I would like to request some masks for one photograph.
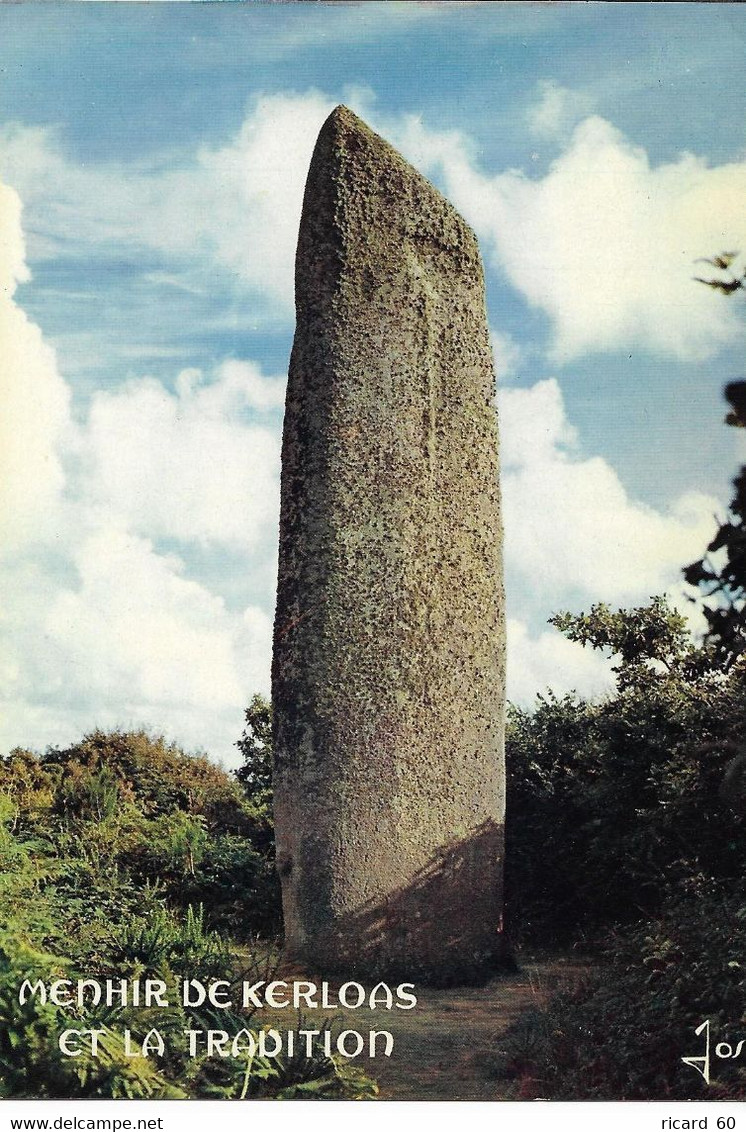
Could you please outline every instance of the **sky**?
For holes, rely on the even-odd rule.
[[[701,628],[697,607],[686,600],[680,569],[701,554],[727,508],[732,478],[746,454],[742,433],[724,426],[722,386],[743,374],[745,307],[695,282],[705,256],[746,249],[746,7],[738,4],[502,3],[21,2],[0,5],[0,397],[0,750],[70,744],[97,727],[140,727],[235,766],[244,710],[254,692],[269,693],[284,384],[293,331],[293,261],[305,176],[318,129],[336,104],[347,104],[445,193],[476,231],[484,259],[500,418],[508,629],[508,694],[528,708],[538,693],[601,695],[610,685],[609,660],[564,639],[546,621],[557,610],[586,611],[596,601],[629,608],[664,593]]]

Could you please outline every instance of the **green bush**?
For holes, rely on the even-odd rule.
[[[511,1080],[514,1096],[569,1100],[592,1099],[721,1099],[746,1097],[746,1059],[719,1059],[714,1053],[718,1042],[730,1041],[734,1049],[746,1023],[746,962],[742,945],[746,920],[746,897],[721,891],[694,891],[669,901],[661,918],[614,935],[603,952],[598,973],[555,995],[545,1008],[526,1013],[509,1033],[499,1072]],[[711,1078],[709,1086],[693,1066],[684,1064],[681,1057],[702,1055],[705,1039],[694,1031],[709,1018],[711,1035]]]
[[[233,958],[229,945],[218,933],[206,929],[204,909],[201,905],[196,912],[190,904],[182,920],[162,905],[156,904],[149,913],[131,914],[111,935],[108,958],[114,970],[120,971],[135,968],[149,976],[155,977],[165,968],[177,975],[187,977],[198,971],[201,978],[225,978],[232,972]]]
[[[79,1098],[83,1097],[168,1099],[187,1096],[183,1090],[166,1079],[149,1059],[132,1060],[126,1057],[121,1034],[106,1026],[99,1043],[99,1057],[85,1052],[74,1058],[66,1058],[59,1050],[58,1039],[61,1032],[75,1022],[71,1012],[31,997],[20,1005],[18,991],[23,980],[68,975],[63,961],[36,951],[6,935],[0,938],[0,1098]]]
[[[262,770],[239,781],[203,758],[195,758],[143,732],[95,732],[73,747],[40,755],[19,749],[0,761],[0,922],[8,928],[0,940],[0,1097],[89,1097],[352,1098],[375,1095],[376,1086],[365,1073],[315,1046],[311,1057],[189,1057],[185,1029],[257,1030],[252,1011],[181,1005],[180,985],[183,978],[224,979],[231,985],[274,978],[275,960],[271,945],[245,946],[257,933],[272,934],[279,925],[279,888],[273,862],[269,753],[257,732]],[[118,1004],[60,1008],[32,999],[21,1006],[17,991],[24,978],[78,977],[160,978],[167,984],[168,1006],[133,1007]],[[62,1029],[95,1027],[100,1032],[98,1056],[64,1057],[57,1042]],[[129,1029],[135,1049],[153,1026],[165,1037],[163,1057],[127,1057],[123,1034]],[[267,738],[268,707],[256,700],[251,718]]]
[[[137,908],[143,887],[155,888],[175,910],[203,904],[209,911],[210,926],[248,939],[257,933],[272,934],[280,925],[280,897],[271,844],[271,797],[263,783],[240,782],[203,757],[191,757],[176,747],[142,732],[96,732],[66,750],[49,749],[44,756],[18,749],[0,762],[0,909],[28,941],[47,948],[57,946],[55,924],[64,924],[67,934],[75,937],[76,956],[82,957],[81,947],[90,946],[94,958],[101,950],[101,926],[107,922],[118,925]],[[22,900],[27,911],[18,911]]]
[[[728,783],[729,766],[746,739],[746,664],[735,665],[726,676],[700,664],[701,656],[685,642],[679,618],[659,600],[646,609],[612,613],[602,605],[587,615],[556,619],[572,638],[618,651],[618,689],[596,704],[573,695],[540,698],[535,712],[509,708],[507,738],[506,896],[509,928],[514,938],[547,944],[593,939],[614,924],[630,924],[657,913],[667,896],[700,875],[725,883],[741,877],[746,820]]]

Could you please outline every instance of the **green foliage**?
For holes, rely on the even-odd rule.
[[[57,1035],[73,1024],[69,1013],[49,1003],[42,1004],[38,998],[29,998],[23,1005],[18,1002],[18,989],[23,980],[62,974],[64,961],[37,951],[7,935],[0,937],[0,1098],[43,1098],[50,1097],[74,1099],[84,1097],[170,1099],[185,1097],[185,1092],[175,1084],[168,1081],[149,1059],[130,1060],[126,1057],[121,1034],[104,1025],[97,1058],[84,1051],[76,1058],[67,1058],[60,1052]]]
[[[729,668],[746,650],[746,466],[742,466],[734,482],[735,493],[729,508],[729,516],[720,525],[704,556],[684,569],[686,582],[699,589],[703,601],[703,611],[708,624],[706,642],[722,668]],[[727,295],[746,289],[746,273],[741,262],[737,271],[732,266],[739,256],[738,252],[725,252],[703,260],[718,273],[709,279],[697,278],[700,282]],[[729,408],[725,423],[735,427],[746,428],[746,380],[728,383],[724,392]]]
[[[85,789],[88,781],[105,769],[116,783],[121,803],[134,802],[145,817],[152,818],[180,811],[202,816],[209,832],[246,832],[248,828],[241,792],[231,777],[205,757],[189,755],[173,744],[167,744],[162,737],[153,737],[144,732],[109,732],[95,731],[73,747],[63,750],[49,749],[41,760],[42,769],[51,781],[63,776],[64,784],[55,788],[54,804],[58,813],[66,814],[65,798],[73,783],[79,783],[78,790]]]
[[[73,773],[63,778],[58,786],[56,800],[59,810],[67,816],[92,821],[102,822],[113,817],[116,812],[120,798],[118,782],[111,768],[105,765],[96,770],[83,773],[77,765],[73,764],[74,769]]]
[[[523,1018],[512,1035],[507,1070],[518,1080],[517,1095],[572,1099],[654,1099],[746,1096],[744,1061],[719,1060],[711,1087],[680,1059],[691,1051],[695,1029],[709,1019],[715,1043],[741,1031],[746,1018],[746,985],[742,943],[746,912],[742,875],[746,813],[746,466],[735,479],[730,512],[701,559],[685,568],[685,581],[699,589],[707,625],[703,647],[696,648],[687,640],[683,620],[658,598],[642,609],[612,611],[602,603],[586,614],[559,613],[551,621],[571,639],[616,655],[617,692],[599,704],[587,704],[574,697],[542,700],[533,716],[513,710],[509,719],[508,807],[517,817],[508,828],[508,891],[514,925],[527,937],[572,939],[587,933],[593,938],[617,923],[634,924],[612,938],[601,976],[551,1000],[547,1008]],[[727,295],[746,289],[746,272],[733,266],[738,253],[726,252],[705,261],[718,275],[699,281]],[[726,386],[729,425],[746,428],[746,381]]]
[[[276,1066],[277,1074],[277,1091],[274,1095],[279,1099],[318,1100],[327,1099],[372,1100],[378,1096],[378,1085],[362,1068],[346,1060],[326,1057],[317,1041],[312,1057],[297,1054],[292,1058],[278,1059]]]
[[[506,879],[509,922],[515,937],[546,943],[592,938],[616,923],[628,923],[658,912],[667,895],[701,875],[723,881],[740,876],[744,849],[744,816],[737,796],[733,760],[746,737],[746,665],[735,665],[726,676],[701,663],[683,635],[680,619],[658,598],[647,609],[613,612],[600,605],[585,616],[558,615],[554,622],[574,639],[617,651],[618,690],[599,703],[588,703],[573,695],[542,698],[533,714],[510,707],[507,732],[508,800]]]
[[[226,834],[208,841],[195,874],[183,876],[178,887],[183,900],[209,908],[211,921],[236,935],[246,936],[248,928],[252,934],[274,935],[279,929],[281,924],[281,903],[279,881],[274,865],[273,855],[258,851],[251,842],[237,835]]]
[[[599,973],[554,996],[546,1007],[529,1012],[516,1023],[507,1040],[499,1072],[513,1081],[514,1096],[569,1100],[592,1099],[732,1099],[746,1097],[746,1065],[743,1060],[716,1058],[716,1043],[741,1037],[746,1016],[746,969],[742,944],[746,907],[744,895],[711,890],[693,892],[668,902],[661,917],[614,937],[607,947]],[[711,1029],[711,1078],[709,1087],[695,1069],[681,1062],[684,1056],[700,1056],[704,1051],[704,1038],[695,1036],[695,1030],[709,1018]]]
[[[180,877],[187,874],[194,878],[196,874],[196,865],[201,862],[208,843],[205,817],[201,814],[191,814],[181,810],[176,810],[152,820],[150,827],[155,837],[153,844],[159,857],[159,872],[163,875]]]
[[[272,858],[271,788],[266,774],[271,758],[268,705],[256,699],[246,716],[260,765],[239,781],[201,757],[194,757],[143,732],[94,732],[72,747],[39,755],[18,748],[0,762],[0,922],[7,928],[0,938],[0,1097],[129,1097],[134,1098],[371,1096],[376,1086],[363,1072],[315,1049],[311,1058],[189,1056],[184,1031],[190,1028],[237,1032],[251,1025],[252,1011],[182,1006],[179,988],[183,978],[260,981],[275,977],[272,947],[247,949],[241,942],[260,932],[271,934],[279,923],[279,889]],[[61,1008],[32,999],[21,1006],[17,991],[24,978],[80,977],[161,978],[169,989],[167,1007],[94,1006]],[[64,1057],[58,1046],[59,1033],[72,1025],[100,1029],[98,1056]],[[135,1049],[153,1026],[165,1037],[163,1057],[128,1057],[123,1034],[129,1029]]]
[[[699,589],[704,601],[703,610],[707,623],[707,642],[715,654],[721,667],[728,668],[746,651],[746,467],[742,467],[734,482],[735,494],[730,504],[729,515],[720,525],[703,558],[691,563],[684,571],[685,581]],[[727,387],[733,409],[729,418],[732,423],[746,426],[746,382],[739,382]]]
[[[0,827],[0,858],[7,858],[4,882],[0,880],[0,908],[34,892],[36,913],[27,915],[29,938],[45,945],[54,943],[54,930],[39,933],[32,925],[58,905],[66,904],[71,925],[96,948],[101,940],[98,921],[118,922],[134,908],[143,885],[159,886],[162,898],[178,909],[201,904],[210,909],[211,925],[248,937],[257,932],[273,933],[279,925],[280,901],[271,850],[271,823],[267,817],[268,803],[261,789],[255,799],[232,777],[203,757],[194,757],[144,732],[96,732],[66,750],[51,749],[41,756],[18,749],[0,762],[0,799],[4,799]]]
[[[746,270],[738,274],[731,267],[738,258],[739,252],[724,252],[712,257],[702,258],[698,261],[716,269],[719,274],[708,279],[694,277],[697,281],[728,296],[738,290],[743,289],[746,284]]]
[[[600,604],[584,615],[558,614],[552,621],[570,638],[614,654],[617,690],[596,704],[572,696],[541,698],[534,714],[510,708],[508,722],[508,785],[507,870],[508,908],[514,936],[532,941],[595,944],[612,932],[602,954],[600,975],[552,998],[547,1007],[523,1016],[511,1035],[501,1071],[513,1080],[515,1096],[560,1099],[655,1099],[746,1095],[744,1062],[717,1062],[717,1081],[709,1088],[680,1057],[701,1052],[693,1031],[707,1019],[723,1041],[746,1023],[746,989],[742,942],[746,908],[742,885],[745,816],[746,665],[743,658],[720,670],[712,648],[697,649],[687,640],[682,620],[659,598],[645,608],[614,611]]]
[[[162,905],[156,903],[149,913],[130,916],[112,932],[109,957],[114,971],[137,969],[154,978],[164,970],[186,977],[198,971],[201,978],[225,978],[232,970],[232,954],[224,939],[216,932],[206,929],[204,908],[200,905],[196,912],[190,904],[182,920]]]
[[[700,667],[700,653],[693,645],[683,617],[669,606],[663,597],[653,597],[649,605],[629,610],[612,610],[604,603],[594,604],[589,614],[558,613],[549,619],[568,639],[598,649],[607,650],[619,658],[613,667],[620,690],[647,684],[656,679],[674,675],[686,676]]]
[[[245,713],[246,724],[241,737],[236,744],[244,763],[234,774],[245,793],[247,808],[254,819],[253,842],[261,853],[269,870],[261,880],[257,878],[258,887],[266,886],[272,893],[272,907],[280,908],[280,890],[275,868],[274,843],[272,713],[271,705],[263,696],[255,695]]]
[[[258,1053],[215,1063],[208,1068],[209,1082],[201,1095],[217,1098],[299,1100],[343,1099],[350,1100],[374,1099],[378,1093],[378,1085],[361,1068],[340,1057],[326,1055],[320,1037],[313,1037],[310,1056],[306,1053],[305,1042],[291,1056],[284,1052],[275,1057],[262,1056]],[[329,1019],[310,1021],[299,1014],[292,1023],[295,1030],[335,1030]],[[242,1023],[237,1016],[229,1019],[235,1033]],[[258,1029],[253,1029],[254,1038],[258,1036]]]
[[[272,725],[272,712],[270,703],[263,696],[255,695],[245,713],[246,725],[241,737],[236,744],[244,763],[235,773],[236,777],[255,807],[265,815],[271,829],[272,782],[273,770]]]

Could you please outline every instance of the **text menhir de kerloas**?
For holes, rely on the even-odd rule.
[[[383,981],[368,989],[357,981],[348,981],[335,988],[328,982],[265,980],[252,983],[245,981],[237,986],[226,980],[203,980],[193,978],[182,980],[176,991],[182,1006],[195,1007],[208,1003],[219,1010],[238,1006],[257,1009],[347,1009],[370,1008],[410,1010],[418,1004],[413,983],[402,983],[393,988]],[[171,1003],[167,983],[160,979],[87,978],[56,979],[51,982],[24,980],[19,987],[18,1000],[21,1005],[33,998],[43,1004],[48,1002],[60,1007],[83,1007],[96,1005],[142,1007],[168,1007]]]

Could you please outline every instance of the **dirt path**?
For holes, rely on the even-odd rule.
[[[501,1038],[520,1013],[543,1002],[552,989],[583,974],[589,967],[561,959],[522,962],[519,973],[507,975],[483,987],[445,990],[424,990],[419,993],[417,1008],[405,1014],[399,1011],[389,1026],[396,1041],[390,1059],[378,1059],[370,1065],[372,1074],[379,1082],[381,1099],[418,1100],[459,1099],[486,1100],[501,1099],[501,1086],[494,1073]]]
[[[372,1060],[363,1054],[354,1061],[379,1083],[381,1100],[496,1100],[506,1095],[496,1070],[501,1038],[522,1011],[541,1004],[557,985],[573,981],[589,970],[589,964],[562,957],[543,957],[539,959],[523,958],[518,972],[505,975],[480,988],[465,987],[440,990],[417,988],[417,1006],[412,1010],[372,1011],[366,1008],[332,1012],[335,1032],[348,1028],[365,1034],[369,1029],[390,1031],[395,1041],[390,1058],[379,1056]],[[279,1013],[263,1011],[261,1020],[273,1026],[286,1021]],[[286,978],[305,978],[297,970],[286,974]]]

